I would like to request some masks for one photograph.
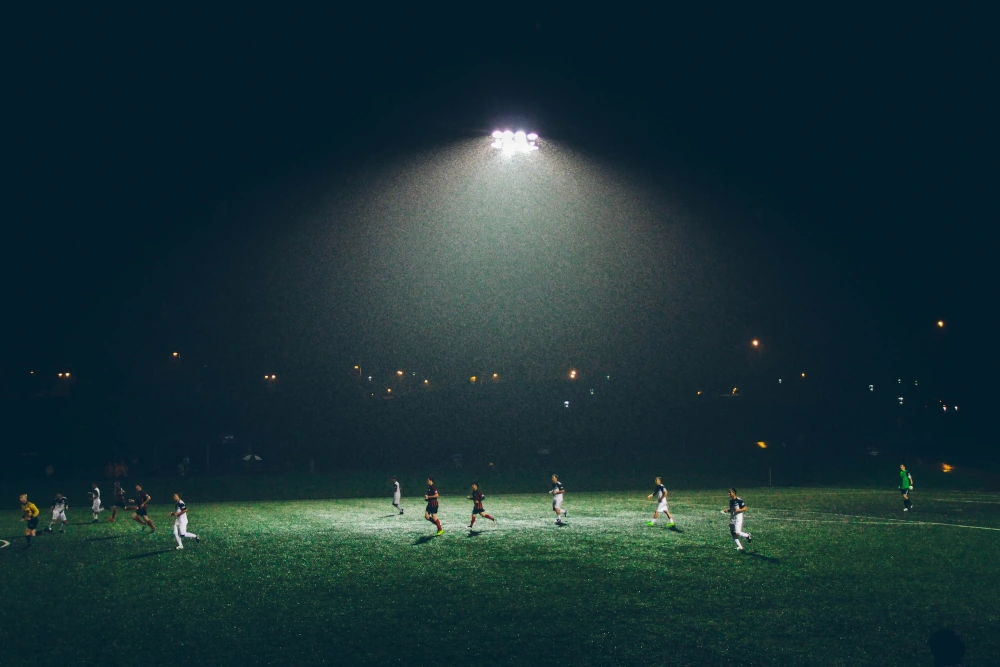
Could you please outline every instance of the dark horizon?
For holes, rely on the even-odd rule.
[[[654,18],[535,16],[499,40],[477,30],[471,17],[411,23],[402,18],[363,26],[331,13],[272,29],[263,16],[146,21],[138,14],[111,22],[38,15],[26,20],[21,52],[40,53],[16,71],[18,132],[12,233],[3,272],[13,290],[0,369],[7,375],[68,369],[128,391],[140,369],[175,350],[218,366],[229,375],[343,370],[356,363],[425,368],[453,378],[494,368],[518,377],[548,377],[571,365],[662,378],[679,394],[695,386],[724,385],[756,362],[782,374],[801,368],[840,386],[874,375],[928,377],[965,401],[977,401],[988,375],[979,362],[989,284],[979,231],[992,210],[986,197],[986,49],[974,16],[873,15],[817,20],[772,16],[685,17],[667,12]],[[483,254],[510,263],[490,272],[437,245],[412,252],[391,239],[424,239],[399,200],[374,217],[349,217],[363,191],[436,173],[427,156],[483,139],[496,127],[521,125],[559,148],[599,183],[628,188],[642,200],[581,200],[568,222],[591,210],[600,233],[581,233],[574,248],[539,236],[529,246],[569,265],[561,274],[525,270],[527,255]],[[445,266],[449,282],[437,291],[421,291],[430,269]],[[510,283],[487,300],[493,314],[476,313],[477,299],[504,280]],[[350,300],[373,299],[378,315],[350,312]],[[435,327],[421,329],[421,312],[444,313]],[[761,339],[766,362],[753,361],[749,341]],[[542,290],[530,305],[510,306],[536,286]],[[633,266],[613,254],[624,249],[642,259]],[[378,267],[389,270],[390,284],[376,288]],[[505,248],[499,231],[482,248]],[[571,304],[549,321],[553,302]],[[397,164],[424,165],[400,175]]]

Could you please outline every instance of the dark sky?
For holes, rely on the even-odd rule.
[[[369,360],[382,365],[431,363],[458,371],[518,354],[536,365],[636,363],[641,358],[683,373],[723,378],[737,348],[755,335],[767,341],[779,365],[820,367],[858,374],[929,363],[958,383],[972,379],[995,282],[986,263],[996,208],[988,193],[995,170],[995,77],[987,17],[968,9],[738,13],[531,12],[278,14],[244,8],[195,14],[87,12],[24,15],[9,24],[6,93],[8,178],[3,271],[6,286],[3,367],[124,367],[175,345],[234,368]],[[627,203],[643,213],[609,226],[603,239],[637,256],[634,274],[582,234],[564,257],[549,238],[552,261],[591,261],[591,269],[564,274],[571,282],[606,276],[595,311],[607,322],[574,338],[559,328],[586,329],[584,314],[568,312],[541,323],[537,309],[459,316],[505,275],[502,263],[463,295],[455,291],[469,274],[459,263],[440,292],[419,290],[433,263],[455,261],[458,252],[428,245],[417,264],[402,241],[430,242],[414,216],[379,189],[409,178],[422,203],[440,187],[426,156],[508,124],[534,129],[602,175],[592,185],[635,183],[642,196]],[[388,323],[423,298],[425,307],[454,298],[435,328]],[[940,358],[929,328],[941,317],[961,342]],[[446,340],[459,320],[501,332],[491,336],[464,335],[465,347]],[[335,299],[362,301],[378,291],[382,315],[353,312]],[[358,196],[367,189],[388,209],[380,216]],[[521,272],[507,288],[524,292],[533,280]],[[503,336],[504,329],[533,328],[536,337]],[[499,256],[515,273],[525,266],[508,254]],[[501,237],[486,235],[483,242],[511,249]],[[622,209],[594,213],[597,226]],[[392,279],[379,288],[373,266]],[[569,290],[566,298],[582,303],[587,294]],[[658,262],[658,242],[674,253]]]

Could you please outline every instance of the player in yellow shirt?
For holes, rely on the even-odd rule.
[[[26,548],[31,546],[31,539],[35,536],[39,520],[38,518],[40,513],[36,505],[28,501],[27,494],[20,494],[20,499],[22,511],[22,522],[27,521],[27,526],[24,533],[27,544]]]

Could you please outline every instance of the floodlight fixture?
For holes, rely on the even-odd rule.
[[[527,134],[524,130],[513,131],[508,129],[506,130],[495,130],[492,134],[493,141],[490,145],[505,154],[524,153],[529,153],[538,149],[536,142],[538,138],[538,134],[533,132]]]

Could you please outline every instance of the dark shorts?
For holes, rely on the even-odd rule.
[[[136,514],[143,517],[147,516],[148,510],[144,507],[137,507],[135,510],[135,514]]]
[[[485,512],[484,508],[479,507],[481,508],[473,508],[472,513],[473,514],[484,514]]]
[[[124,500],[117,500],[114,502],[114,506],[123,509],[127,506]]]
[[[39,523],[38,517],[34,517],[36,518],[31,518],[27,520],[27,528],[30,530],[35,530]]]
[[[437,505],[431,505],[429,502],[426,507],[425,512],[429,514],[437,514],[438,512],[439,506]]]
[[[910,490],[909,488],[904,488],[906,489],[900,489],[902,495],[907,495]]]

